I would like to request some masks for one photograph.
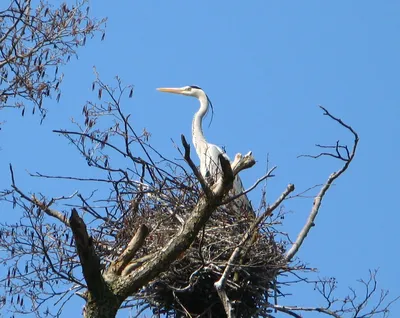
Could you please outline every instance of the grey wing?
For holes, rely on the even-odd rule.
[[[236,204],[237,202],[241,208],[245,208],[247,212],[253,211],[253,209],[251,203],[246,194],[244,194],[235,200]],[[245,191],[241,180],[238,174],[236,176],[233,183],[233,191],[234,195],[240,194],[241,193]]]
[[[213,144],[208,144],[205,152],[203,162],[205,163],[200,162],[200,171],[204,178],[212,178],[213,181],[216,182],[221,174],[222,173],[221,166],[219,159],[219,155],[222,154],[229,162],[229,158],[222,150],[222,149],[217,146]]]
[[[213,182],[216,182],[220,176],[222,172],[221,165],[219,159],[219,155],[221,154],[229,161],[231,160],[226,153],[219,147],[213,144],[208,144],[203,159],[200,163],[200,171],[203,176],[207,181],[210,178],[212,178]],[[235,203],[249,212],[253,211],[252,205],[247,196],[244,194],[235,200]],[[245,191],[241,180],[238,174],[234,180],[232,189],[233,195],[239,194]]]

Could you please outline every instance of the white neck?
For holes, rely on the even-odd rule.
[[[199,110],[195,113],[192,124],[192,138],[194,146],[199,157],[201,157],[201,154],[205,152],[207,150],[203,148],[207,147],[207,143],[202,130],[202,122],[203,118],[208,110],[209,104],[207,96],[204,93],[199,96],[200,106]]]

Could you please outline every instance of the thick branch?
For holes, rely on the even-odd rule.
[[[150,253],[152,254],[148,254],[138,259],[133,260],[133,261],[126,265],[121,274],[121,276],[126,276],[132,272],[134,270],[140,267],[151,259],[155,257],[156,253]]]
[[[70,226],[69,222],[66,216],[62,212],[52,209],[47,205],[40,201],[39,201],[33,194],[31,203],[32,202],[37,206],[44,212],[48,215],[53,217],[56,218],[62,222],[67,226]],[[17,190],[15,187],[14,189],[17,191]]]
[[[237,316],[234,314],[234,310],[229,299],[223,285],[216,283],[214,285],[215,287],[219,296],[224,307],[225,312],[227,316],[227,318],[234,318]]]
[[[109,271],[113,272],[119,276],[125,268],[135,255],[136,252],[143,246],[145,239],[149,233],[149,230],[146,225],[142,224],[139,228],[134,236],[129,243],[127,247],[121,255],[113,263],[110,267]]]
[[[71,215],[69,221],[74,237],[77,251],[82,267],[83,274],[90,293],[95,299],[104,299],[104,291],[106,287],[104,280],[101,273],[100,265],[100,261],[95,251],[92,239],[88,233],[84,222],[77,213],[76,209],[72,209]]]
[[[130,295],[146,284],[164,270],[186,250],[192,243],[211,215],[220,203],[223,197],[229,191],[233,181],[233,173],[231,169],[229,161],[222,156],[219,157],[224,175],[215,183],[211,189],[213,194],[211,198],[204,196],[201,198],[187,219],[180,232],[175,235],[157,255],[146,264],[133,271],[128,275],[121,278],[118,284],[118,294],[124,297]],[[243,165],[241,169],[249,168],[251,161],[249,165]]]
[[[243,158],[241,154],[237,154],[235,157],[235,159],[232,163],[231,165],[234,176],[236,176],[241,170],[252,167],[255,163],[256,163],[251,151],[250,150]]]

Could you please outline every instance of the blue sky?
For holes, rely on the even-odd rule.
[[[398,195],[400,172],[398,167],[400,102],[399,77],[400,69],[398,32],[400,28],[400,3],[396,1],[294,1],[290,2],[257,0],[249,1],[120,1],[118,5],[97,1],[91,5],[92,15],[108,18],[105,41],[95,39],[79,52],[79,57],[64,68],[63,94],[59,104],[51,100],[46,103],[50,110],[44,125],[38,126],[38,118],[27,115],[23,118],[11,111],[1,111],[2,119],[7,121],[0,133],[0,188],[9,186],[8,163],[12,161],[21,188],[31,191],[62,195],[77,188],[74,184],[59,183],[50,189],[46,180],[29,179],[24,169],[35,172],[91,175],[85,162],[66,140],[52,133],[52,129],[71,127],[70,117],[79,118],[84,101],[97,98],[90,90],[94,78],[92,67],[96,67],[103,81],[111,83],[116,74],[126,83],[135,85],[134,97],[124,105],[126,112],[131,113],[134,126],[139,131],[144,128],[152,133],[152,143],[167,156],[179,157],[170,140],[179,141],[181,132],[190,138],[192,117],[198,106],[196,99],[158,93],[155,87],[200,85],[213,101],[215,112],[211,127],[204,130],[209,141],[224,147],[232,159],[237,152],[253,151],[258,164],[241,175],[246,188],[265,172],[267,153],[272,165],[277,165],[276,176],[268,182],[269,201],[274,200],[289,183],[295,183],[298,192],[323,181],[338,167],[338,163],[328,158],[315,161],[296,156],[319,151],[313,145],[317,143],[351,142],[351,136],[323,115],[317,105],[324,105],[334,114],[353,126],[360,136],[359,150],[351,167],[327,194],[316,223],[298,256],[312,267],[318,268],[320,276],[335,276],[339,282],[338,296],[347,294],[347,286],[357,286],[356,279],[368,277],[368,269],[380,268],[378,279],[381,288],[389,289],[392,297],[400,295],[397,249],[400,238],[398,227],[400,219],[394,198]],[[311,199],[297,199],[284,203],[289,212],[282,228],[294,238],[305,222],[312,203]],[[284,300],[286,304],[316,305],[320,300],[311,288],[299,288]],[[65,309],[64,318],[80,312],[83,303],[77,298]],[[13,211],[1,217],[11,221],[18,218],[18,211]],[[400,303],[392,306],[392,317],[400,316]],[[259,188],[249,196],[256,204],[259,199]]]

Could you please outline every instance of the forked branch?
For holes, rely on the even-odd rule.
[[[110,267],[110,271],[115,272],[115,274],[120,275],[125,268],[135,255],[139,248],[143,246],[145,239],[149,233],[149,229],[146,225],[142,224],[138,229],[136,233],[129,243],[127,247],[124,251],[118,258]]]
[[[314,200],[309,216],[304,226],[300,232],[296,240],[290,249],[286,254],[286,260],[289,261],[295,256],[305,239],[314,223],[315,218],[318,214],[322,201],[326,193],[335,180],[341,176],[346,171],[353,160],[356,152],[359,140],[358,135],[353,128],[345,123],[340,119],[332,115],[327,109],[322,106],[318,106],[323,110],[325,115],[332,119],[351,132],[354,138],[351,151],[348,150],[347,146],[340,146],[338,141],[334,147],[335,151],[335,154],[327,153],[323,153],[319,155],[309,157],[316,158],[323,156],[330,156],[344,161],[343,166],[335,172],[332,173],[328,178],[326,182],[321,188]],[[340,153],[340,149],[346,149],[346,157],[342,156]]]
[[[336,288],[336,282],[334,278],[325,279],[315,282],[309,282],[314,284],[314,289],[317,290],[326,302],[325,306],[314,307],[310,307],[294,305],[290,306],[288,305],[268,304],[269,307],[293,317],[304,317],[302,313],[311,312],[321,313],[327,316],[338,318],[345,317],[351,317],[355,318],[360,317],[389,317],[389,309],[394,302],[398,301],[399,297],[389,300],[388,297],[389,292],[384,290],[378,290],[376,276],[378,271],[370,271],[368,280],[361,280],[357,281],[361,284],[362,290],[357,291],[353,288],[349,288],[350,293],[343,298],[338,298],[333,295],[333,292]],[[369,303],[375,299],[374,304]]]
[[[125,276],[121,278],[118,288],[118,294],[126,296],[130,295],[146,284],[164,270],[183,253],[185,252],[192,243],[211,215],[220,204],[222,199],[228,192],[233,181],[233,173],[229,162],[221,154],[219,157],[223,173],[222,177],[211,187],[212,194],[211,198],[205,196],[201,197],[197,204],[191,212],[180,232],[170,239],[163,249],[158,252],[154,257],[137,269]],[[243,169],[249,168],[252,164],[252,160],[238,168],[238,172]]]

